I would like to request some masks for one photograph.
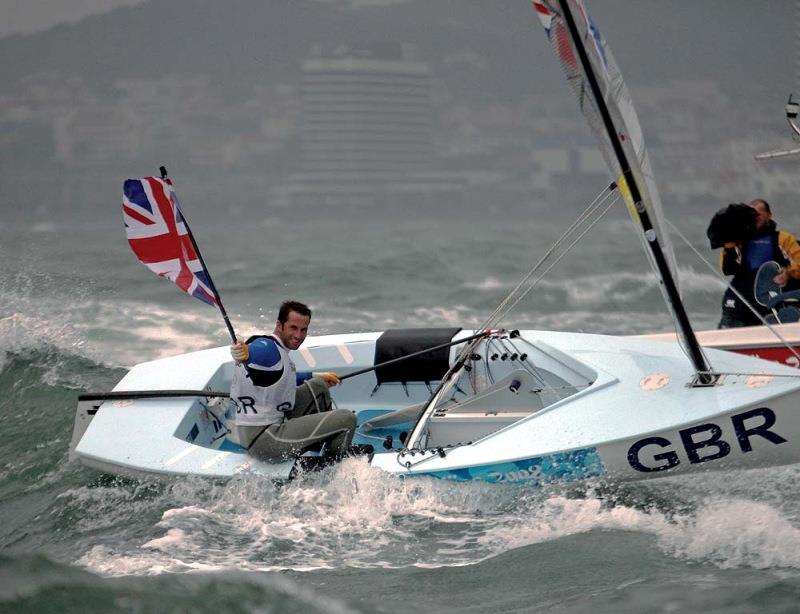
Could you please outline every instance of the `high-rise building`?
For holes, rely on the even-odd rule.
[[[303,64],[301,135],[302,171],[291,175],[282,192],[292,203],[325,204],[377,204],[405,195],[418,183],[413,176],[430,168],[433,155],[431,81],[431,69],[427,63],[416,61],[412,47],[396,44],[374,44],[339,48],[327,53],[315,48]]]

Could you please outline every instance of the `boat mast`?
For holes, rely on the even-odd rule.
[[[567,0],[559,0],[559,4],[599,111],[606,131],[637,211],[639,220],[660,275],[677,325],[683,337],[689,357],[697,373],[698,381],[703,384],[711,383],[710,373],[711,367],[701,349],[687,315],[671,272],[646,208],[643,203],[641,193],[604,99]]]

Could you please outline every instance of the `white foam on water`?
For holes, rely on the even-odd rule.
[[[44,368],[43,383],[50,385],[80,386],[85,383],[73,373],[63,373],[63,358],[67,355],[83,356],[96,362],[100,362],[99,354],[90,350],[75,326],[68,322],[54,322],[22,313],[14,313],[0,319],[0,346],[4,351],[2,368],[10,352],[25,357],[36,351],[41,360],[41,353],[57,349],[61,354],[61,360],[42,360],[35,366]]]
[[[339,465],[280,486],[254,475],[243,475],[224,485],[210,486],[199,481],[178,482],[153,498],[121,487],[76,489],[64,495],[73,510],[84,510],[72,530],[89,538],[79,564],[104,575],[142,574],[231,569],[251,571],[304,570],[344,568],[452,567],[475,564],[515,549],[596,531],[636,532],[653,537],[653,546],[666,556],[725,568],[800,569],[800,529],[795,526],[797,515],[778,504],[725,493],[729,480],[713,495],[705,494],[707,483],[699,480],[696,492],[686,494],[691,503],[675,501],[681,512],[659,510],[646,502],[654,497],[668,500],[676,494],[667,487],[637,491],[637,504],[623,504],[590,492],[574,497],[557,490],[536,490],[479,483],[457,483],[428,479],[401,480],[371,467],[362,459],[350,459]],[[139,525],[149,513],[154,522],[143,538],[141,529],[122,539],[118,532],[135,519]],[[113,547],[90,538],[113,532]],[[778,482],[795,475],[784,474]]]
[[[272,594],[276,593],[289,598],[306,612],[324,612],[332,614],[352,614],[357,611],[328,594],[321,594],[284,576],[276,575],[253,574],[244,576],[224,573],[226,570],[198,562],[187,563],[180,569],[173,567],[166,569],[157,557],[144,554],[137,556],[123,556],[116,558],[119,553],[113,548],[108,546],[95,546],[81,559],[85,563],[95,563],[86,567],[91,567],[94,572],[107,576],[153,576],[169,572],[176,572],[209,574],[216,572],[212,575],[202,576],[196,580],[202,583],[204,577],[214,584],[214,588],[218,590],[220,585],[235,593],[238,584],[263,586]],[[262,607],[253,611],[274,611]]]
[[[190,501],[192,488],[182,487],[178,505],[166,508],[152,530],[155,535],[143,540],[132,537],[121,543],[117,535],[114,549],[92,543],[77,563],[104,575],[133,574],[193,569],[300,570],[343,567],[399,567],[411,565],[462,565],[477,560],[470,552],[471,534],[489,522],[482,509],[493,509],[504,500],[487,484],[454,485],[434,480],[403,481],[368,466],[364,459],[351,459],[336,467],[301,478],[281,488],[252,474],[238,477],[225,486]],[[140,505],[135,496],[115,489],[102,493],[95,489],[71,491],[69,497],[93,508],[75,529],[84,532],[110,529],[137,515],[136,508]],[[170,503],[176,492],[168,492],[155,501],[141,503],[151,508]],[[101,524],[97,514],[109,514]],[[420,539],[420,531],[431,534]]]
[[[711,562],[722,568],[750,567],[759,569],[776,568],[787,568],[800,569],[800,528],[794,526],[784,513],[767,504],[748,500],[710,500],[690,516],[680,518],[676,524],[671,524],[659,531],[659,545],[663,550],[680,558]]]
[[[575,305],[588,306],[608,306],[610,300],[619,303],[630,303],[643,305],[643,297],[659,285],[652,274],[623,271],[597,274],[575,280],[569,284],[565,284],[570,302]]]
[[[680,267],[678,274],[680,288],[683,293],[695,293],[712,294],[721,297],[728,284],[728,279],[721,274],[717,275],[710,273],[707,269],[699,271],[692,267]],[[716,270],[718,263],[715,261],[712,263]]]
[[[147,548],[164,551],[172,549],[179,546],[186,541],[186,533],[180,529],[171,529],[162,537],[151,540],[142,545],[142,548]]]
[[[480,291],[492,291],[506,288],[510,289],[514,287],[510,282],[504,282],[493,276],[487,276],[482,279],[466,281],[464,285],[468,289]]]
[[[168,566],[164,565],[161,557],[144,554],[133,556],[120,552],[115,546],[95,545],[75,563],[83,566],[96,573],[109,576],[140,575],[157,575],[170,572],[185,572],[198,568],[188,565],[178,565],[173,562]],[[209,567],[207,571],[217,571]]]
[[[84,345],[84,341],[70,322],[55,322],[22,312],[15,312],[0,319],[0,346],[7,351],[18,352],[25,350],[40,348],[47,345],[74,353]]]
[[[478,325],[481,318],[481,314],[477,314],[473,309],[465,305],[453,305],[449,306],[418,307],[413,310],[414,321],[429,323],[439,325],[468,327]]]
[[[145,360],[221,345],[227,342],[227,332],[218,310],[186,296],[182,298],[176,288],[176,297],[186,299],[173,306],[164,306],[152,301],[133,301],[109,297],[107,290],[98,289],[92,282],[84,281],[82,287],[65,284],[50,275],[36,272],[25,272],[0,281],[0,349],[22,353],[34,349],[55,348],[63,353],[83,357],[101,364],[129,366]]]
[[[116,326],[119,320],[126,322],[126,332],[134,337],[135,341],[126,351],[125,342],[105,350],[122,364],[131,365],[144,360],[151,360],[226,344],[229,340],[224,324],[218,311],[214,308],[198,308],[192,303],[192,309],[169,308],[149,303],[128,303],[117,306],[115,313],[103,315],[110,316],[109,327]]]
[[[692,513],[671,517],[656,510],[644,510],[623,506],[606,507],[600,499],[571,499],[552,497],[543,502],[540,507],[527,510],[514,521],[491,526],[477,541],[496,554],[512,549],[555,540],[564,537],[599,530],[633,531],[653,535],[661,552],[681,559],[711,564],[725,569],[747,567],[762,569],[775,568],[800,569],[800,530],[782,512],[767,504],[748,500],[708,500]]]
[[[144,361],[221,345],[228,342],[227,333],[217,311],[208,308],[210,313],[192,310],[171,309],[148,303],[120,303],[98,302],[92,300],[56,309],[41,308],[37,311],[22,311],[0,318],[0,347],[8,351],[23,353],[29,350],[51,347],[68,354],[81,356],[102,364],[128,366]]]
[[[573,499],[562,496],[554,496],[546,499],[539,506],[526,510],[514,520],[502,525],[491,527],[478,541],[497,554],[512,549],[518,548],[595,530],[614,530],[637,531],[648,533],[657,533],[669,524],[665,516],[623,506],[607,507],[601,499],[594,498],[582,499]]]

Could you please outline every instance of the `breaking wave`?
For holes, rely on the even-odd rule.
[[[484,484],[456,484],[428,479],[399,480],[354,459],[336,467],[280,487],[253,476],[240,476],[224,486],[184,482],[149,491],[144,486],[76,487],[59,495],[65,509],[83,510],[71,530],[88,536],[110,531],[114,540],[85,540],[83,554],[73,562],[101,575],[146,575],[170,572],[235,570],[252,571],[310,570],[352,568],[381,569],[454,567],[479,564],[512,550],[550,543],[570,536],[598,532],[646,535],[660,552],[675,559],[711,564],[719,568],[782,568],[800,570],[800,529],[793,523],[797,510],[787,504],[738,496],[719,488],[709,493],[702,479],[691,492],[680,492],[668,480],[647,485],[562,487],[538,491]],[[770,480],[781,489],[795,482],[798,472],[789,470]],[[133,518],[140,518],[137,530],[125,528]],[[760,479],[744,476],[748,484]]]

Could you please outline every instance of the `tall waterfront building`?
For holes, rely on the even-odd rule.
[[[282,192],[292,203],[315,204],[377,204],[407,198],[427,189],[424,172],[431,167],[433,156],[431,78],[430,65],[416,60],[413,47],[397,44],[372,44],[357,46],[343,46],[328,52],[315,48],[304,62],[301,94],[303,106],[300,136],[302,171],[291,175]]]

